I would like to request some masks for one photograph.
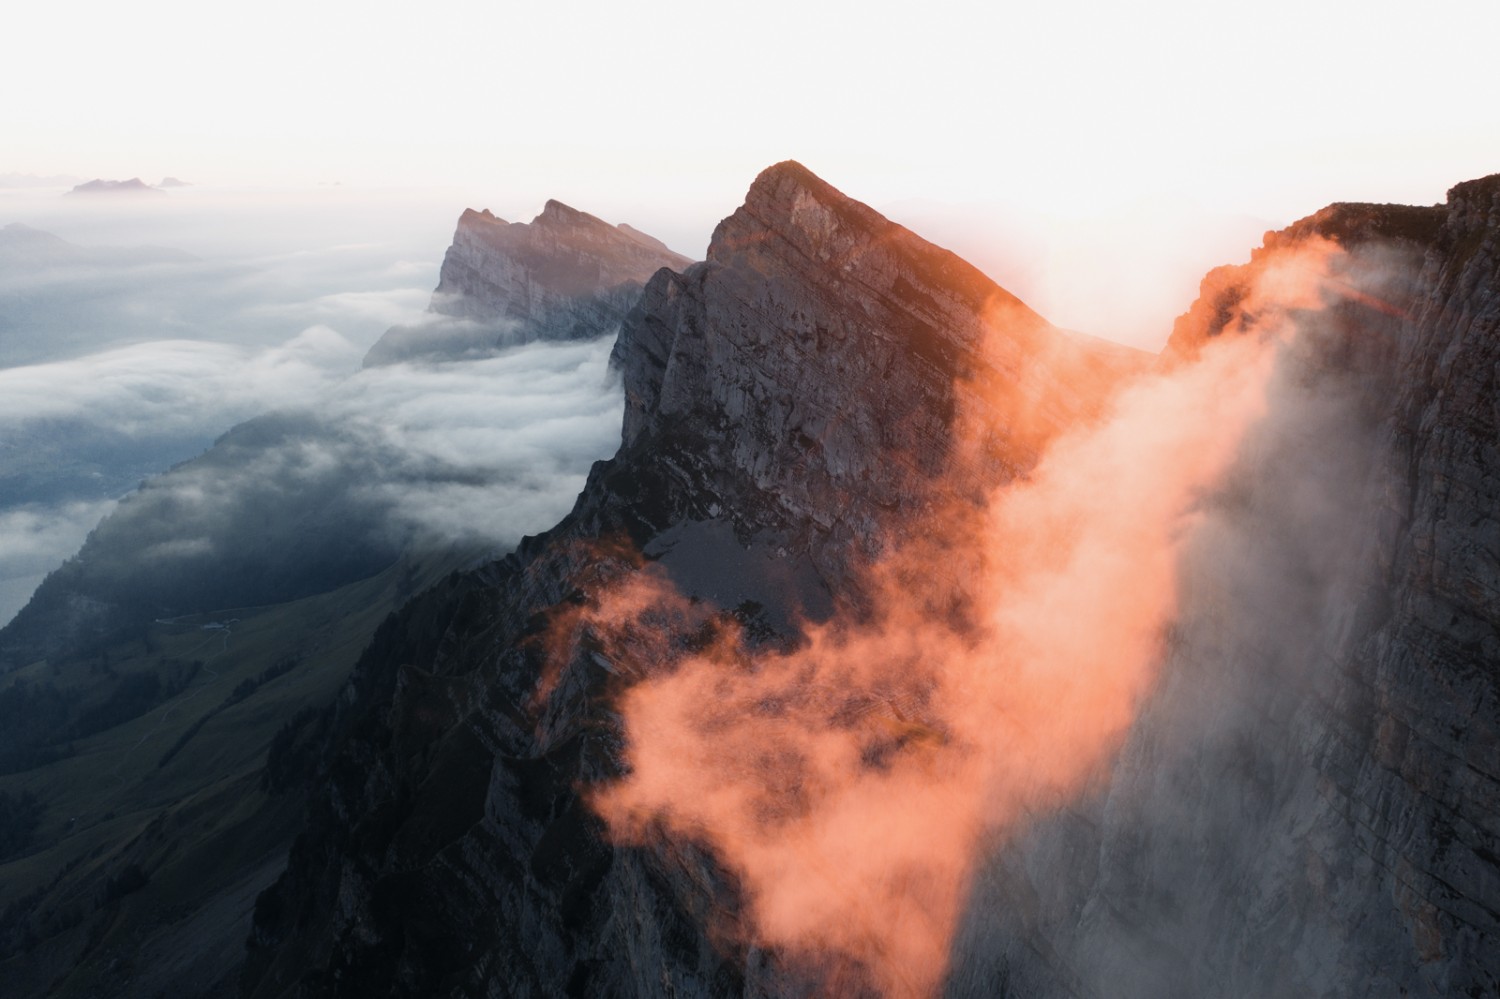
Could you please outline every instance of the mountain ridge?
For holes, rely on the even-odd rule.
[[[645,849],[610,846],[576,786],[617,772],[619,734],[607,714],[613,667],[584,651],[550,667],[539,660],[548,620],[591,605],[601,589],[650,565],[667,574],[687,598],[738,616],[769,642],[788,641],[798,616],[830,614],[834,601],[858,601],[852,578],[880,546],[874,530],[938,504],[966,502],[979,476],[1001,482],[1036,459],[1036,438],[1000,436],[978,457],[943,443],[960,409],[990,419],[977,390],[952,385],[954,358],[987,369],[984,305],[998,294],[1000,357],[1018,355],[1013,340],[1046,340],[1057,352],[1033,359],[1037,396],[1050,402],[1037,424],[1050,433],[1069,417],[1090,418],[1094,400],[1067,388],[1080,356],[1117,379],[1139,362],[1119,366],[1114,350],[1096,356],[1012,301],[971,268],[973,288],[946,303],[919,293],[920,264],[955,267],[954,258],[865,209],[844,208],[855,224],[841,235],[817,225],[789,236],[743,212],[719,228],[706,262],[654,275],[623,327],[616,356],[626,384],[627,414],[620,454],[595,468],[570,517],[508,558],[415,602],[355,671],[349,698],[330,727],[329,784],[285,878],[262,899],[245,982],[247,995],[295,993],[299,977],[333,994],[444,988],[546,994],[565,981],[576,993],[646,993],[669,981],[691,993],[808,984],[807,970],[765,959],[756,971],[741,952],[719,953],[704,922],[733,892],[734,878],[697,847],[665,841]],[[799,196],[844,199],[828,185],[807,190],[774,172],[758,178],[746,200],[794,213]],[[854,251],[834,267],[810,267],[795,241],[820,233]],[[476,942],[469,958],[398,943],[412,934]],[[426,836],[425,795],[454,788],[440,837]],[[910,350],[914,335],[940,338],[938,363]],[[949,337],[931,325],[934,309],[963,326]],[[955,461],[973,466],[956,489],[943,475]],[[909,407],[912,427],[880,414],[893,405]],[[387,874],[377,858],[389,845],[402,857]],[[856,304],[878,287],[880,307],[867,315]],[[358,901],[341,912],[329,908],[330,892]],[[788,442],[803,450],[799,462],[779,458]],[[636,952],[652,963],[634,970],[622,956]],[[419,931],[397,911],[426,913]],[[673,935],[669,955],[660,954],[657,933]],[[378,828],[353,817],[379,813]],[[400,897],[395,909],[374,901]]]
[[[541,339],[585,339],[608,334],[621,320],[646,280],[660,267],[685,267],[690,261],[643,232],[624,225],[616,226],[555,200],[549,200],[530,223],[510,223],[485,210],[466,209],[460,217],[429,307],[429,320],[416,327],[394,327],[370,348],[365,360],[366,368],[406,360],[438,361],[483,356],[504,348]]]
[[[390,570],[369,584],[413,598],[374,629],[334,704],[289,719],[271,747],[265,780],[308,805],[284,873],[258,897],[240,985],[245,996],[873,994],[882,980],[856,955],[774,946],[757,933],[752,883],[703,836],[676,835],[665,819],[620,839],[597,810],[598,796],[629,772],[628,692],[734,635],[745,665],[876,613],[887,556],[917,541],[923,564],[897,563],[897,592],[962,635],[973,600],[939,601],[985,553],[940,533],[1003,491],[1044,477],[1056,442],[1110,420],[1122,395],[1186,369],[1215,343],[1268,343],[1297,330],[1270,370],[1268,404],[1224,478],[1196,499],[1179,611],[1163,639],[1163,669],[1118,753],[1066,807],[1038,809],[979,860],[942,989],[948,995],[1344,995],[1397,987],[1415,995],[1500,988],[1496,737],[1500,572],[1491,543],[1500,496],[1492,377],[1500,335],[1500,175],[1457,185],[1437,208],[1336,204],[1267,237],[1248,263],[1212,271],[1158,360],[1058,329],[968,265],[787,160],[762,172],[716,231],[704,261],[654,269],[619,310],[614,360],[627,394],[619,452],[594,466],[569,515],[499,560],[449,575],[412,595]],[[894,759],[941,760],[958,734],[900,687],[858,707],[877,735],[861,765],[877,771]],[[532,224],[613,232],[651,250],[630,232],[551,201]],[[140,876],[156,875],[171,827],[158,822],[132,847]],[[636,626],[605,619],[621,592],[649,597]],[[466,210],[459,227],[477,239],[518,225]],[[1193,414],[1207,424],[1227,417],[1212,404]],[[490,313],[531,301],[500,295]]]
[[[501,564],[453,582],[410,607],[386,648],[369,649],[328,756],[329,782],[287,875],[261,901],[245,984],[247,996],[298,994],[298,977],[315,993],[548,994],[564,982],[571,993],[784,995],[869,987],[858,968],[819,967],[744,943],[739,882],[700,845],[657,834],[636,845],[613,845],[580,803],[578,788],[619,774],[622,733],[605,712],[621,682],[583,630],[560,666],[538,650],[554,619],[591,611],[602,589],[642,571],[639,551],[688,599],[737,618],[765,641],[784,642],[798,612],[817,618],[847,593],[887,527],[930,507],[932,472],[970,459],[942,443],[959,412],[991,417],[996,428],[973,474],[989,484],[1024,474],[1059,428],[1087,421],[1111,382],[1069,394],[1069,367],[1028,376],[1022,344],[1067,342],[1003,297],[998,313],[1018,322],[993,344],[972,320],[954,322],[953,302],[979,303],[984,286],[939,252],[919,257],[933,272],[961,275],[946,325],[934,334],[944,288],[894,289],[923,268],[901,268],[906,237],[794,164],[780,164],[758,177],[743,207],[718,227],[706,261],[681,272],[659,271],[626,321],[615,353],[627,381],[627,409],[621,454],[597,466],[572,515]],[[1323,300],[1328,329],[1305,348],[1310,382],[1360,399],[1348,416],[1367,440],[1388,410],[1399,349],[1421,355],[1405,325],[1415,313],[1445,314],[1431,286],[1413,284],[1424,254],[1470,238],[1448,236],[1461,196],[1435,234],[1432,211],[1340,206],[1268,238],[1262,255],[1224,284],[1250,284],[1282,256],[1334,240],[1393,268],[1393,283],[1363,278],[1336,254]],[[1101,897],[1008,874],[999,895],[977,895],[964,944],[948,986],[958,994],[1092,994],[1093,981],[1170,990],[1198,980],[1196,965],[1101,965],[1092,958],[1123,929],[1095,919],[1078,948],[1064,932],[1049,952],[1047,923],[1012,925],[994,916],[1050,889],[1062,914],[1082,904],[1154,905],[1128,876],[1132,863],[1157,862],[1120,840],[1100,859],[1119,886]],[[1008,433],[1007,417],[966,400],[959,364],[1003,372],[1012,386],[1039,382],[1036,433]],[[1257,336],[1271,319],[1246,292],[1226,303],[1208,281],[1181,334]],[[1412,911],[1416,934],[1446,934],[1412,898],[1393,909],[1347,894],[1345,904],[1390,928],[1370,936],[1384,947]],[[467,787],[441,836],[412,838],[436,819],[424,788]],[[717,575],[765,580],[726,598],[695,569],[693,552],[719,563]],[[1280,985],[1329,985],[1302,956],[1269,972]],[[902,391],[883,396],[881,365],[848,368],[890,347]],[[1122,792],[1152,777],[1129,748],[1117,778]],[[1245,971],[1219,980],[1227,995],[1268,973],[1250,954]],[[1351,843],[1336,831],[1319,841],[1328,865],[1344,864]],[[1476,983],[1493,974],[1468,946],[1456,967]],[[1274,757],[1267,771],[1302,784],[1301,763]],[[1279,308],[1298,322],[1316,312],[1295,298]],[[1044,845],[1016,863],[1051,864]],[[842,418],[833,438],[818,419],[836,411]],[[1261,435],[1272,446],[1286,446],[1274,424]],[[1286,700],[1264,705],[1278,726]],[[438,940],[463,940],[477,949],[462,953]],[[292,927],[317,927],[311,938],[293,939]],[[1207,786],[1241,786],[1211,772]],[[944,486],[968,494],[964,474]],[[1033,958],[1055,954],[1045,975]],[[1335,722],[1311,715],[1312,731]]]

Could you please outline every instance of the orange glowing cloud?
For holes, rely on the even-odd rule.
[[[830,994],[872,987],[891,997],[932,995],[945,975],[950,942],[979,852],[1032,814],[1066,802],[1102,775],[1151,687],[1178,601],[1177,559],[1195,527],[1195,505],[1225,474],[1247,429],[1267,410],[1266,390],[1278,348],[1296,328],[1289,310],[1318,307],[1333,248],[1314,242],[1270,260],[1242,303],[1256,314],[1254,334],[1214,337],[1192,362],[1138,380],[1116,397],[1106,417],[1054,440],[1031,473],[974,504],[966,487],[928,521],[907,527],[859,582],[868,612],[807,626],[795,648],[756,648],[728,617],[682,597],[649,565],[608,587],[568,625],[588,629],[620,672],[639,678],[618,700],[628,739],[628,775],[592,795],[592,804],[621,843],[645,842],[663,833],[705,843],[743,882],[751,942],[776,949],[816,973]],[[1005,385],[989,384],[990,397],[958,420],[960,450],[977,448],[990,414],[1019,412]]]

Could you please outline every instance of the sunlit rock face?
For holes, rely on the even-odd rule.
[[[366,357],[367,366],[406,360],[451,360],[485,355],[501,348],[540,339],[586,339],[612,332],[636,300],[644,283],[661,267],[681,269],[691,262],[655,239],[627,225],[613,225],[556,201],[550,201],[531,223],[509,223],[486,211],[465,210],[443,262],[428,321],[413,327],[394,327],[377,342]]]
[[[614,846],[585,802],[590,788],[620,774],[623,733],[612,703],[624,679],[587,632],[565,626],[602,591],[654,562],[688,602],[738,619],[758,641],[788,641],[798,614],[828,615],[881,544],[949,502],[963,502],[1028,470],[1052,435],[1096,416],[1112,389],[1148,357],[1053,328],[970,266],[841,194],[795,163],[779,164],[757,177],[742,207],[717,229],[706,262],[654,276],[624,324],[616,356],[628,398],[621,452],[596,468],[572,515],[508,559],[423,596],[388,624],[364,657],[332,724],[325,781],[285,878],[261,900],[245,983],[248,994],[662,995],[807,994],[833,983],[868,988],[857,967],[834,978],[748,942],[738,881],[699,843],[664,834],[641,846]],[[665,614],[651,641],[692,643],[691,622]]]
[[[1347,252],[1343,301],[1312,320],[1301,350],[1282,361],[1270,412],[1220,493],[1205,500],[1207,529],[1185,559],[1184,595],[1159,686],[1097,794],[997,845],[973,895],[947,991],[952,995],[1187,996],[1493,995],[1500,991],[1500,703],[1500,571],[1494,542],[1500,501],[1494,375],[1499,346],[1500,182],[1494,177],[1454,187],[1444,209],[1339,204],[1269,238],[1250,264],[1210,273],[1199,301],[1179,323],[1166,358],[1179,363],[1213,337],[1243,335],[1257,320],[1242,305],[1251,282],[1282,248],[1322,235]]]
[[[756,180],[743,206],[717,227],[706,261],[682,273],[659,273],[622,330],[615,357],[626,373],[625,450],[667,470],[681,504],[654,516],[657,530],[683,518],[725,517],[743,534],[773,528],[797,534],[821,568],[843,583],[848,565],[936,501],[932,488],[980,491],[1030,468],[1048,439],[1098,410],[1111,387],[1146,360],[1137,352],[1055,328],[967,263],[847,197],[792,161],[769,168]],[[984,426],[972,453],[962,451],[959,424]]]
[[[922,994],[855,962],[764,946],[749,922],[748,885],[700,838],[660,821],[621,845],[590,806],[626,769],[625,690],[660,662],[718,641],[714,621],[732,619],[755,649],[793,645],[800,618],[861,617],[861,572],[890,548],[993,488],[1045,478],[1049,444],[1109,417],[1120,383],[1145,366],[1138,357],[1053,328],[966,265],[786,162],[763,172],[699,264],[655,274],[623,323],[616,358],[628,396],[621,452],[596,468],[570,517],[505,560],[427,592],[384,626],[310,752],[322,757],[309,824],[280,883],[260,900],[244,983],[247,995],[813,995]],[[1248,264],[1212,272],[1155,369],[1170,374],[1221,342],[1262,338],[1274,321],[1292,327],[1268,368],[1265,411],[1194,506],[1174,578],[1176,606],[1155,674],[1120,742],[1090,779],[1046,800],[1018,795],[1022,816],[992,830],[938,989],[959,996],[1493,995],[1500,986],[1497,689],[1496,439],[1498,185],[1494,178],[1455,188],[1445,209],[1337,205],[1273,235]],[[588,622],[604,594],[654,572],[680,599],[637,609],[606,644]],[[954,730],[895,710],[881,721],[896,752],[939,759]],[[902,580],[916,588],[953,574],[966,555],[959,545]],[[1225,418],[1212,396],[1193,419]],[[1071,708],[1063,699],[1042,705],[1049,720]]]

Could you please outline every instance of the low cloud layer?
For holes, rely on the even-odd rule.
[[[474,539],[499,544],[513,543],[524,533],[544,529],[569,509],[592,462],[610,455],[618,444],[624,397],[607,364],[614,337],[594,341],[528,344],[494,358],[432,367],[397,365],[364,371],[338,388],[323,410],[339,425],[365,427],[390,452],[405,460],[360,488],[391,504],[396,521],[450,540]]]
[[[237,426],[203,456],[147,483],[102,524],[84,552],[89,575],[78,584],[102,599],[131,587],[163,608],[185,609],[192,600],[222,606],[262,602],[313,591],[374,571],[405,549],[453,544],[500,548],[550,526],[569,509],[592,462],[609,455],[617,445],[623,398],[607,363],[613,340],[528,345],[486,360],[429,367],[395,365],[336,379],[302,353],[343,348],[325,331],[286,348],[250,356],[239,377],[253,383],[236,387],[247,407],[277,402],[275,411]],[[0,573],[13,579],[34,574],[52,542],[53,565],[76,548],[85,508],[74,501],[25,507],[36,541],[26,549],[0,552]],[[162,390],[169,372],[195,388],[163,392],[178,408],[154,415],[156,427],[191,418],[190,399],[220,390],[213,365],[200,369],[197,352],[180,367],[163,363],[144,385]],[[139,408],[140,383],[125,378],[94,380],[99,407]],[[70,396],[64,409],[85,404]]]
[[[360,506],[365,526],[381,519],[381,536],[502,543],[546,527],[569,507],[591,460],[609,455],[618,439],[619,393],[607,385],[607,344],[539,345],[478,363],[360,372],[362,356],[386,328],[421,323],[460,204],[381,200],[333,191],[289,197],[221,196],[197,190],[138,205],[75,205],[36,196],[0,198],[0,399],[0,577],[0,623],[9,620],[48,571],[76,552],[101,513],[145,479],[199,455],[231,427],[273,410],[296,416],[255,460],[242,448],[238,468],[217,460],[180,470],[157,488],[178,488],[210,469],[220,478],[183,522],[209,524],[216,504],[239,505],[295,484]],[[317,480],[317,468],[338,469],[347,481]],[[307,461],[281,461],[292,441]],[[331,464],[309,463],[315,449]],[[3,230],[13,220],[29,228]]]
[[[173,194],[164,205],[57,205],[65,199],[0,199],[0,367],[76,358],[105,349],[152,341],[179,340],[269,347],[312,325],[330,325],[364,350],[392,324],[412,321],[424,310],[460,205],[384,205],[371,199],[225,196]]]
[[[7,621],[25,603],[48,572],[55,568],[60,560],[59,553],[70,553],[76,551],[88,533],[116,504],[111,500],[97,501],[72,501],[53,505],[25,504],[0,510],[0,607],[0,622]]]
[[[216,423],[237,422],[267,409],[316,399],[358,362],[359,350],[333,328],[315,325],[274,347],[259,349],[226,343],[179,340],[157,341],[118,348],[70,360],[0,370],[0,434],[31,422],[82,418],[132,435],[177,434]]]

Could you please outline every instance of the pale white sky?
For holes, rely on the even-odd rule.
[[[156,180],[168,174],[206,185],[442,186],[510,218],[528,218],[551,196],[613,220],[629,220],[695,255],[761,167],[795,157],[850,194],[879,207],[921,199],[959,205],[982,203],[1080,219],[1168,201],[1190,212],[1287,222],[1336,199],[1434,203],[1453,182],[1500,170],[1500,110],[1490,49],[1500,33],[1500,5],[1492,2],[1085,2],[1015,3],[774,0],[711,3],[275,0],[229,6],[174,0],[12,4],[0,18],[0,171]]]

